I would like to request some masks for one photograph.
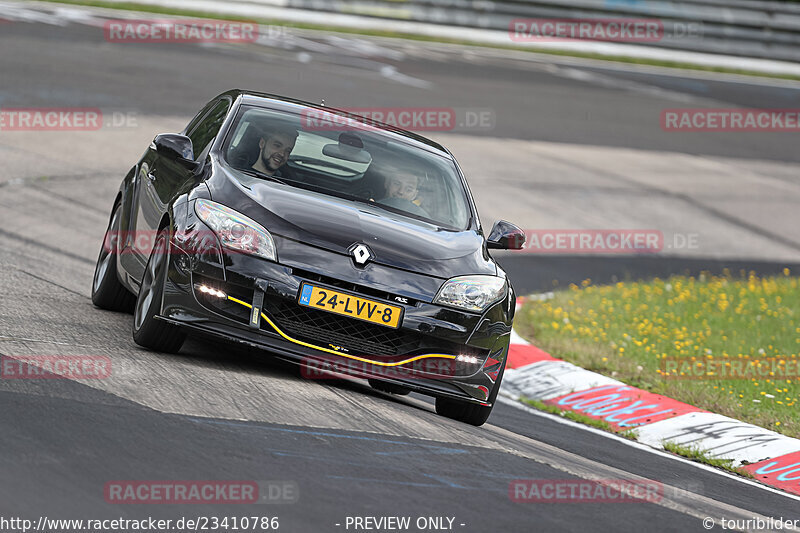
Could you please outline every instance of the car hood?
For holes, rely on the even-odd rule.
[[[485,251],[484,238],[476,231],[453,231],[387,211],[381,208],[275,182],[263,180],[223,167],[208,183],[212,199],[244,214],[264,226],[274,235],[349,256],[351,247],[356,243],[365,243],[371,250],[377,264],[447,279],[458,275],[475,274],[497,275],[497,267]],[[287,258],[281,256],[280,243],[276,241],[280,262]]]

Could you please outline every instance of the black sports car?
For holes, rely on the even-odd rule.
[[[235,90],[222,94],[207,104],[180,134],[160,134],[124,179],[114,203],[106,237],[98,259],[92,293],[94,305],[108,310],[134,310],[133,337],[137,344],[162,352],[178,352],[188,333],[208,334],[265,349],[279,357],[300,363],[312,377],[331,371],[367,378],[375,389],[400,394],[416,391],[436,397],[437,413],[478,426],[486,421],[497,395],[506,360],[516,296],[504,273],[489,255],[488,249],[520,249],[525,234],[511,224],[499,221],[486,238],[463,174],[448,150],[418,135],[322,106],[275,96]]]

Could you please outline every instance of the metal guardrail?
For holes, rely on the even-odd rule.
[[[465,27],[508,31],[513,20],[521,18],[556,19],[601,19],[605,18],[658,19],[663,24],[664,34],[657,42],[640,43],[640,45],[708,53],[717,53],[800,62],[800,3],[749,0],[462,0],[287,0],[287,7]],[[514,43],[509,34],[509,45]]]

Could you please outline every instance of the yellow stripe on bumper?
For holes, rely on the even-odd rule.
[[[285,339],[293,343],[306,347],[332,354],[353,360],[373,364],[378,366],[389,367],[401,366],[418,360],[430,358],[456,359],[456,355],[440,354],[426,354],[413,357],[402,361],[390,363],[382,362],[378,362],[364,358],[350,355],[323,347],[295,339],[285,333],[265,314],[261,311],[261,317],[280,335]],[[228,300],[242,305],[248,308],[252,309],[252,305],[236,298],[228,296]]]

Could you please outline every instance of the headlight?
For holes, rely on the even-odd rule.
[[[195,211],[198,217],[211,228],[220,240],[223,247],[254,255],[273,261],[277,261],[275,245],[271,234],[260,225],[242,214],[234,210],[210,200],[198,199],[195,205]]]
[[[473,275],[453,278],[444,283],[437,295],[433,303],[461,308],[471,311],[481,311],[491,304],[496,302],[504,297],[506,293],[506,279],[494,276]]]

